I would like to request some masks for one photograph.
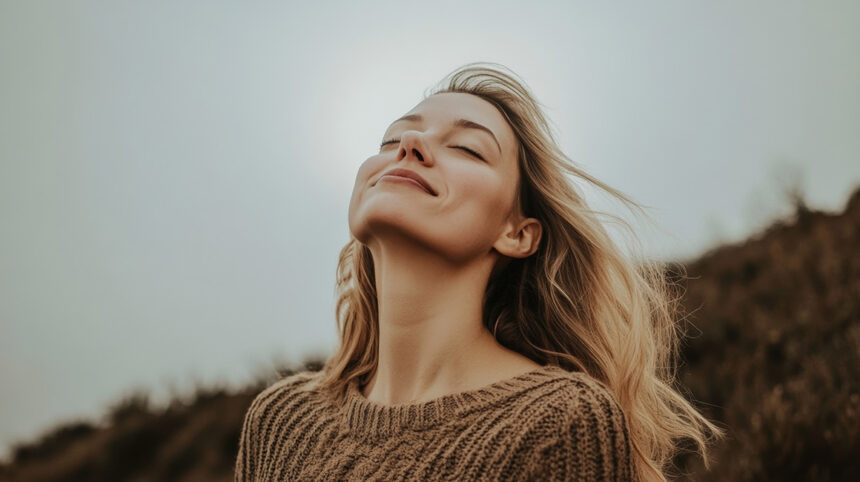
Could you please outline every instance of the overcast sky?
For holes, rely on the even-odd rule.
[[[658,227],[640,231],[649,255],[666,259],[689,259],[717,243],[739,241],[786,211],[779,189],[799,179],[811,207],[839,211],[860,180],[860,2],[776,1],[528,2],[427,2],[19,1],[0,0],[0,403],[0,456],[13,440],[30,439],[56,423],[79,417],[95,419],[109,403],[135,387],[151,388],[157,400],[166,398],[169,386],[186,387],[194,380],[242,384],[277,356],[297,361],[313,351],[330,352],[336,340],[333,302],[336,255],[348,239],[347,208],[358,164],[376,152],[386,126],[420,101],[424,92],[457,66],[474,61],[501,62],[522,77],[544,105],[566,153],[589,172],[647,206]],[[590,204],[624,216],[625,212],[584,185]]]

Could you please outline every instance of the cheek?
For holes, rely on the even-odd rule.
[[[361,193],[367,189],[375,173],[382,169],[382,164],[378,156],[371,156],[360,164],[356,172],[353,188],[350,200],[350,213],[352,210],[352,206],[357,200]]]
[[[473,202],[498,207],[498,203],[502,201],[505,196],[506,184],[498,172],[488,169],[482,169],[480,170],[465,170],[456,176],[459,189],[464,196]]]
[[[466,173],[456,177],[456,197],[460,199],[456,204],[463,218],[459,224],[470,224],[481,229],[491,229],[503,219],[508,201],[507,185],[497,173],[486,170],[482,172]]]
[[[424,227],[436,241],[436,245],[453,259],[466,260],[485,255],[497,239],[503,227],[505,196],[504,182],[495,174],[489,174],[485,171],[476,176],[464,174],[455,178],[450,185],[450,196],[444,210],[432,221],[427,223]]]
[[[374,176],[381,172],[385,164],[379,156],[371,156],[360,164],[355,176],[353,191],[353,197],[359,191],[366,189]]]
[[[380,156],[376,155],[364,160],[359,166],[356,176],[356,181],[367,180],[372,174],[374,172],[382,168],[383,164],[384,164]]]

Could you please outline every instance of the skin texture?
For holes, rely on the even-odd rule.
[[[349,228],[354,236],[369,247],[374,263],[379,312],[379,356],[376,374],[362,391],[369,400],[385,405],[427,401],[440,396],[478,388],[537,368],[539,364],[500,345],[482,323],[482,299],[492,268],[502,257],[521,258],[535,253],[542,231],[538,220],[524,217],[513,207],[519,175],[517,137],[500,112],[483,98],[466,93],[440,93],[428,97],[405,114],[422,114],[423,121],[394,121],[379,140],[400,139],[381,147],[378,153],[367,158],[358,169],[349,208]],[[439,195],[433,196],[415,185],[379,179],[382,173],[400,167],[419,173]],[[498,141],[484,131],[453,127],[452,122],[461,117],[490,128]],[[478,152],[484,161],[456,146],[463,146]]]

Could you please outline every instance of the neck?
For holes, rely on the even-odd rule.
[[[378,363],[373,377],[363,391],[367,399],[387,405],[424,401],[446,394],[482,386],[490,374],[505,369],[498,364],[503,358],[510,369],[513,352],[500,345],[482,323],[483,295],[495,259],[489,252],[486,258],[463,264],[453,263],[415,244],[390,242],[382,243],[375,240],[369,246],[373,257],[378,301],[379,339]],[[521,356],[519,368],[523,368]]]

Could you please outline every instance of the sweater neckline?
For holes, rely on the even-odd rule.
[[[380,436],[393,435],[405,429],[423,430],[439,424],[465,411],[477,409],[503,400],[567,373],[566,369],[553,365],[544,365],[524,373],[498,381],[480,388],[441,396],[427,401],[390,405],[384,405],[368,400],[359,390],[357,380],[354,379],[348,384],[344,406],[346,423],[350,431],[363,435]]]

